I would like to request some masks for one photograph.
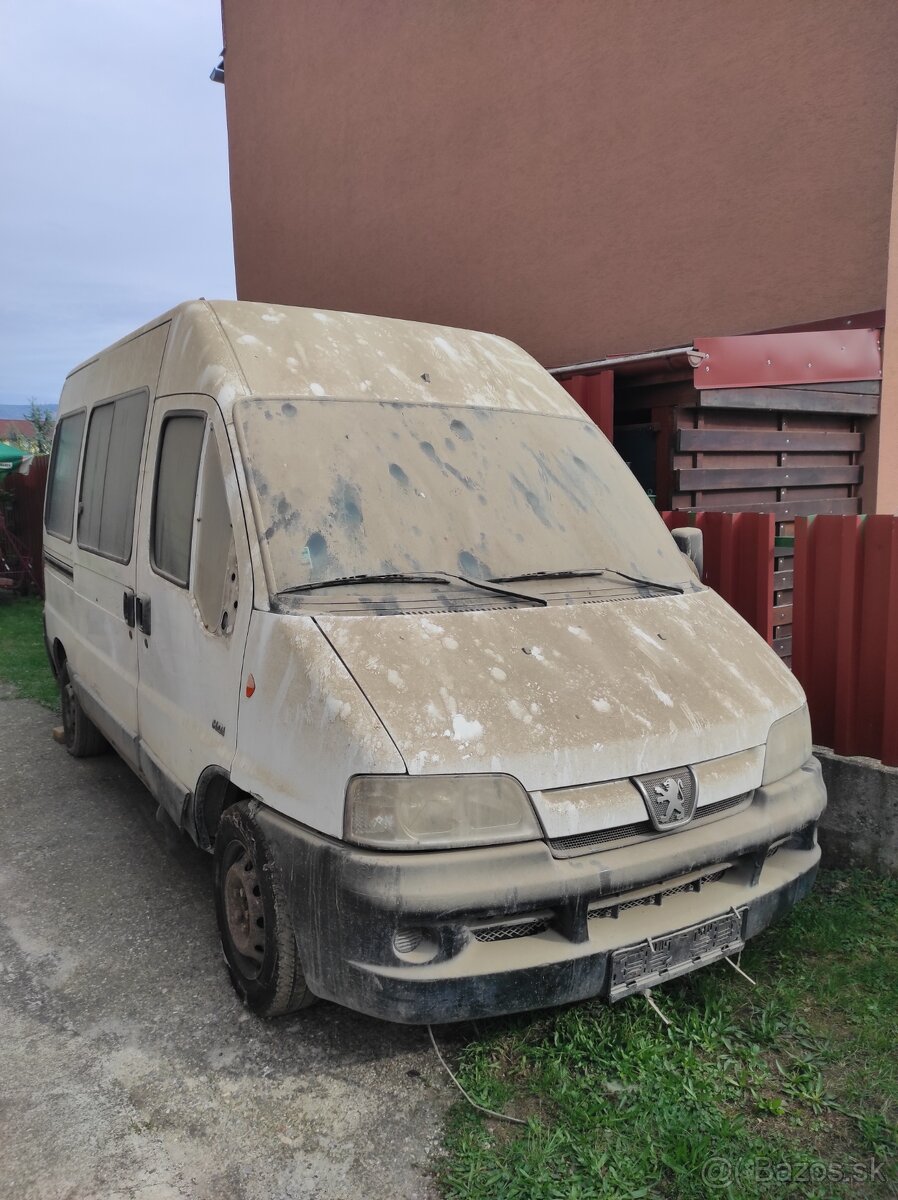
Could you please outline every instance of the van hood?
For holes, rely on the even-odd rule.
[[[802,689],[769,646],[713,590],[705,589],[681,595],[482,611],[352,616],[318,615],[314,618],[368,698],[413,774],[502,771],[517,777],[531,793],[623,778],[716,758],[765,744],[772,722],[804,703]]]

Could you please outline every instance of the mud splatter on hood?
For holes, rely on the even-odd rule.
[[[709,759],[765,743],[771,722],[803,703],[801,688],[768,646],[714,593],[708,590],[688,595],[493,611],[315,618],[369,699],[413,773],[508,771],[532,791],[609,780]]]

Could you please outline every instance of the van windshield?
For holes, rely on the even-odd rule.
[[[608,567],[638,577],[670,584],[695,582],[656,511],[622,460],[591,420],[512,410],[364,400],[305,399],[274,401],[242,400],[235,407],[238,434],[257,508],[260,536],[267,544],[277,591],[348,576],[442,571],[479,579]]]

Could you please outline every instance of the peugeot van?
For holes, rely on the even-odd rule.
[[[77,758],[112,748],[133,768],[173,823],[214,858],[214,899],[225,960],[240,996],[266,1017],[300,1009],[319,996],[395,1022],[446,1022],[602,996],[613,1002],[733,954],[810,890],[820,857],[815,830],[826,801],[802,690],[774,653],[700,578],[617,453],[560,385],[521,349],[497,336],[389,319],[250,303],[194,301],[178,307],[73,370],[63,386],[45,507],[46,641],[61,698],[66,747]]]

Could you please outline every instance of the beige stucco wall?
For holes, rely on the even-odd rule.
[[[224,0],[227,97],[238,291],[239,297],[395,315],[497,331],[516,339],[548,365],[681,342],[692,336],[783,326],[883,306],[898,93],[898,7],[893,0],[551,0]]]
[[[891,230],[888,260],[886,322],[883,340],[883,371],[882,396],[879,417],[872,421],[866,435],[864,497],[865,511],[898,515],[898,153],[896,153],[895,176],[892,195]]]

